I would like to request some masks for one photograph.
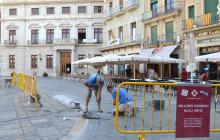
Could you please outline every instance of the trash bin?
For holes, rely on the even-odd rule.
[[[160,110],[160,105],[161,101],[159,100],[154,100],[154,109],[156,110]],[[165,100],[164,98],[162,101],[162,110],[164,110]]]

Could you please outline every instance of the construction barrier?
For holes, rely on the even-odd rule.
[[[22,90],[23,90],[25,95],[30,96],[34,98],[34,106],[36,112],[38,110],[37,103],[38,103],[37,98],[36,83],[36,79],[35,77],[30,75],[26,75],[22,73],[17,74],[14,72],[13,71],[12,78],[12,85],[15,86],[16,86]]]
[[[116,99],[115,125],[115,127],[119,133],[126,134],[133,134],[138,135],[138,140],[144,140],[146,134],[151,134],[172,133],[176,133],[176,127],[175,129],[176,121],[176,114],[177,104],[176,106],[177,84],[175,83],[168,83],[146,82],[124,82],[119,84],[117,88]],[[220,113],[217,114],[217,107],[219,94],[220,84],[213,84],[209,86],[211,86],[212,92],[212,101],[210,117],[211,122],[210,123],[210,127],[209,132],[220,132],[220,122],[218,122],[219,129],[217,126],[217,120],[220,116]],[[119,106],[119,93],[121,88],[125,88],[128,94],[132,94],[134,99],[133,102],[133,117],[129,116],[129,106],[126,102],[126,108],[123,116],[119,117],[120,113]]]

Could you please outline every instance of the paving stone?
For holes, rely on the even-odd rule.
[[[20,128],[20,125],[18,123],[12,124],[14,123],[9,123],[8,125],[8,123],[4,125],[0,125],[0,130],[5,130],[18,129]]]
[[[11,129],[9,130],[1,130],[0,132],[0,136],[9,135],[11,135],[22,134],[22,130],[20,129]]]
[[[40,136],[45,137],[56,135],[58,135],[60,132],[54,127],[45,127],[43,128],[37,128],[37,130]]]

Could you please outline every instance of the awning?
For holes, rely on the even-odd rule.
[[[154,56],[157,57],[170,57],[170,54],[176,49],[177,45],[172,45],[174,46],[159,47],[158,48],[144,49],[141,53],[140,51],[140,55],[154,57]]]
[[[205,55],[197,56],[195,57],[195,61],[198,62],[220,62],[220,52],[216,52],[218,53],[213,53]]]

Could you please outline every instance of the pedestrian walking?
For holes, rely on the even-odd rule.
[[[84,113],[88,112],[88,106],[92,93],[92,91],[94,91],[96,98],[96,99],[98,106],[97,112],[102,113],[103,111],[101,109],[101,96],[102,88],[104,84],[104,80],[102,76],[100,75],[100,71],[96,72],[98,73],[92,75],[86,80],[84,84],[88,89],[88,93],[86,99],[86,105],[84,111]]]
[[[188,75],[188,74],[185,68],[183,68],[181,74],[181,78],[184,83],[187,79]]]

